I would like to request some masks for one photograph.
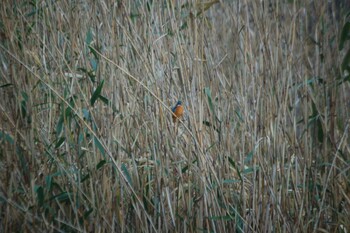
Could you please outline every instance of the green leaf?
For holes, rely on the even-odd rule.
[[[23,99],[21,102],[21,113],[23,118],[27,116],[27,109],[28,95],[24,92],[22,90],[21,94]]]
[[[189,166],[188,165],[184,166],[181,170],[181,174],[187,173],[186,172],[189,168]]]
[[[87,219],[89,215],[93,212],[93,208],[88,209],[90,210],[85,211],[83,216],[85,220],[86,219]]]
[[[324,136],[322,125],[320,118],[317,119],[318,136],[318,140],[321,144],[322,142],[323,144]]]
[[[0,142],[2,139],[6,141],[12,145],[14,144],[14,141],[12,137],[10,137],[12,136],[2,131],[0,131]]]
[[[103,87],[104,81],[103,79],[96,89],[93,94],[90,100],[91,106],[93,106],[97,99],[100,95]]]
[[[150,3],[149,0],[146,4],[148,12],[151,12],[151,8],[152,0]]]
[[[184,22],[181,26],[179,30],[180,31],[188,28],[188,26],[187,22]]]
[[[12,83],[8,83],[6,84],[0,85],[0,88],[4,88],[9,86],[13,86],[13,84]]]
[[[75,100],[75,96],[74,96],[70,98],[69,99],[69,104],[65,110],[65,118],[69,120],[73,115],[72,113],[73,111],[74,106],[75,108],[75,103],[74,98]]]
[[[85,175],[83,178],[82,178],[80,182],[82,183],[90,178],[90,174]]]
[[[132,180],[129,172],[127,168],[124,163],[122,163],[121,168],[121,169],[123,172],[123,173],[127,180],[130,185],[132,185]]]
[[[350,49],[349,49],[343,59],[343,61],[341,65],[341,70],[343,71],[347,70],[350,71]]]
[[[204,151],[207,152],[217,144],[215,141],[214,144],[213,142],[210,146],[209,144],[209,147]]]
[[[56,126],[56,134],[58,137],[61,133],[63,128],[63,125],[64,121],[62,116],[60,116],[59,120]]]
[[[86,121],[90,121],[91,119],[89,110],[85,108],[82,109],[83,117]]]
[[[61,203],[67,201],[71,200],[70,199],[70,197],[71,193],[65,191],[59,194],[54,196],[53,198],[57,200],[57,201]]]
[[[243,181],[243,179],[241,175],[240,171],[236,165],[234,160],[230,157],[228,157],[228,160],[231,165],[236,171],[239,177],[241,182]]]
[[[252,160],[255,150],[253,150],[249,152],[245,160],[243,161],[246,163],[248,163]]]
[[[53,179],[51,175],[47,175],[45,178],[45,179],[47,190],[51,191],[52,187],[52,179]]]
[[[237,213],[235,217],[236,223],[236,233],[243,233],[244,231],[243,232],[244,226],[244,221],[242,217]]]
[[[97,137],[94,137],[94,142],[96,146],[102,155],[104,158],[105,156],[105,150],[101,143],[100,142]]]
[[[318,111],[316,106],[314,102],[312,102],[312,114],[309,118],[309,124],[307,125],[313,124],[314,128],[315,126],[317,130],[317,137],[319,142],[322,143],[323,143],[324,135],[322,127],[322,123],[320,117],[320,113]]]
[[[342,84],[344,82],[350,82],[350,75],[345,75],[343,79],[338,85]]]
[[[44,190],[42,186],[35,186],[35,188],[34,188],[37,195],[37,199],[38,205],[39,207],[43,206],[44,200]]]
[[[346,22],[343,27],[340,37],[339,44],[339,51],[341,51],[344,47],[345,42],[348,40],[350,40],[350,22]]]
[[[90,79],[94,84],[96,81],[95,77],[96,78],[95,72],[92,70],[88,70],[85,68],[79,67],[78,70],[83,72],[87,75],[88,75]]]
[[[254,172],[254,168],[252,167],[247,167],[249,168],[246,168],[241,172],[245,175],[250,174]],[[256,170],[259,170],[259,167],[255,167]]]
[[[96,170],[99,170],[102,166],[106,164],[106,160],[101,160],[96,166]]]
[[[109,100],[105,97],[101,95],[98,96],[98,97],[104,104],[109,105]]]
[[[20,170],[23,176],[28,177],[28,179],[30,179],[29,164],[27,160],[28,159],[26,155],[24,153],[23,148],[18,145],[16,145],[16,153],[18,156],[20,168]]]
[[[95,59],[94,59],[96,63],[99,61],[99,54],[96,52],[99,51],[99,50],[90,45],[88,47],[90,51],[93,55]],[[91,60],[90,61],[91,63]]]
[[[133,22],[135,21],[135,19],[139,18],[141,15],[142,14],[136,13],[130,13],[130,17]]]
[[[26,103],[28,101],[28,97],[27,93],[22,91],[21,93],[22,97],[25,101]]]
[[[65,137],[61,137],[58,141],[55,146],[55,149],[58,149],[64,142],[66,138]]]
[[[224,179],[222,183],[225,184],[233,184],[241,182],[240,180],[234,179],[225,179],[225,181]]]
[[[94,72],[98,71],[97,70],[98,65],[98,61],[96,59],[92,58],[90,60],[90,64]]]
[[[93,34],[91,28],[89,28],[88,32],[87,32],[85,41],[87,45],[90,45],[93,39]]]
[[[235,112],[237,116],[241,122],[244,122],[244,120],[240,111],[240,109],[236,109]]]
[[[212,100],[211,91],[209,87],[206,87],[205,86],[204,91],[207,96],[208,101],[209,105],[209,107],[212,113],[214,114],[214,106]]]

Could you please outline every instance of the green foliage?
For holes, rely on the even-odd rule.
[[[133,184],[131,176],[127,167],[126,168],[126,164],[122,163],[121,166],[121,170],[122,170],[124,175],[126,178],[128,183],[132,186]]]
[[[207,88],[204,88],[204,92],[207,96],[207,100],[208,100],[209,107],[213,115],[215,116],[214,105],[212,99],[211,92],[209,87],[205,87]]]
[[[14,140],[11,135],[3,131],[0,131],[0,142],[7,142],[11,144],[12,145],[14,144]]]
[[[344,47],[347,41],[350,40],[350,22],[346,22],[343,27],[341,33],[339,41],[339,48],[338,46],[339,51],[343,50]]]
[[[96,166],[96,170],[99,170],[100,169],[107,163],[106,160],[101,160]]]
[[[346,81],[350,81],[350,21],[346,21],[342,29],[339,40],[339,48],[338,46],[339,51],[342,51],[345,47],[347,43],[348,46],[348,50],[346,51],[341,64],[341,69],[343,77],[341,83]]]
[[[102,80],[92,95],[91,100],[90,98],[90,102],[91,106],[93,106],[98,98],[99,98],[100,95],[104,84],[104,80]]]
[[[94,137],[94,142],[97,148],[100,152],[105,159],[105,155],[106,156],[105,150],[103,146],[100,141],[101,140],[96,137]]]

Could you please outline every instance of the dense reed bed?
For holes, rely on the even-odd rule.
[[[0,205],[0,232],[350,232],[350,141],[349,136],[350,102],[349,87],[350,59],[350,29],[349,4],[345,1],[258,1],[252,0],[232,1],[226,0],[200,1],[112,0],[92,1],[4,1],[0,7]],[[170,108],[180,99],[186,111],[182,119],[173,123]]]

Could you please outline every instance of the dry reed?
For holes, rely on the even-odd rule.
[[[241,1],[218,0],[208,1],[109,1],[6,1],[0,6],[0,72],[0,170],[0,232],[327,232],[349,232],[350,202],[349,83],[346,54],[349,44],[345,38],[343,50],[339,44],[341,32],[349,19],[346,15],[349,5],[346,1]],[[173,125],[170,107],[181,99],[186,109],[184,118]]]

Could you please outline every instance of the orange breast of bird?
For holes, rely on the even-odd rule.
[[[175,122],[177,118],[181,118],[182,117],[184,113],[184,109],[182,105],[177,105],[174,112],[173,113],[173,117],[172,115],[173,119],[173,122]]]

